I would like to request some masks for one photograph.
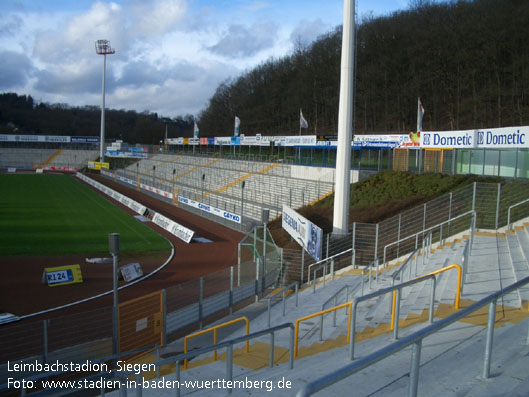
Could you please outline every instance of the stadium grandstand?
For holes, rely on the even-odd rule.
[[[278,248],[264,222],[281,215],[284,205],[295,210],[329,195],[334,190],[334,168],[308,165],[306,159],[322,162],[323,152],[313,141],[309,147],[294,144],[272,154],[234,154],[229,150],[191,151],[181,143],[107,153],[108,168],[88,172],[88,162],[98,162],[95,143],[78,143],[75,148],[58,142],[0,143],[0,169],[11,172],[35,170],[77,172],[76,177],[98,186],[113,182],[243,232],[238,247],[238,260],[232,266],[177,285],[167,285],[153,309],[137,300],[122,303],[132,318],[117,354],[113,345],[111,307],[103,307],[87,313],[68,313],[51,321],[28,318],[0,326],[0,372],[6,381],[0,385],[0,392],[12,395],[42,393],[65,395],[89,388],[91,393],[116,395],[264,395],[272,391],[278,395],[374,395],[378,396],[423,395],[526,395],[529,385],[528,361],[529,257],[529,192],[525,189],[502,191],[499,184],[476,182],[375,224],[353,223],[346,236],[321,235],[322,259],[313,258],[306,249],[292,250]],[[358,150],[350,181],[355,182],[382,169],[413,168],[419,172],[474,173],[526,177],[526,148],[506,149],[501,156],[486,156],[486,149],[471,149],[483,154],[480,170],[469,159],[470,148],[428,153],[426,148],[407,149],[404,162],[402,148],[380,144]],[[58,362],[90,365],[87,371],[44,365]],[[25,365],[24,371],[12,371],[12,364]],[[65,343],[64,334],[77,336]],[[139,340],[146,331],[153,337]]]

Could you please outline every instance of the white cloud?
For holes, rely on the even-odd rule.
[[[16,89],[21,94],[29,94],[44,101],[69,103],[74,106],[100,105],[102,57],[96,54],[94,44],[97,39],[108,39],[117,52],[107,58],[106,74],[107,103],[110,108],[148,110],[173,118],[187,113],[196,114],[205,107],[220,82],[230,78],[237,78],[241,71],[249,69],[269,58],[278,58],[288,53],[299,39],[305,46],[331,27],[341,23],[343,0],[308,0],[301,1],[258,0],[60,0],[41,1],[29,0],[0,0],[0,89]]]
[[[309,45],[321,35],[326,32],[331,28],[320,19],[317,19],[312,21],[302,20],[298,24],[293,30],[290,35],[290,39],[292,43],[296,46],[299,44],[306,48]]]
[[[131,10],[131,24],[130,29],[141,35],[152,37],[162,35],[176,28],[186,15],[187,9],[187,3],[183,0],[158,0],[147,2],[141,0],[137,0],[132,3]]]
[[[0,76],[0,89],[12,89],[24,87],[30,77],[34,71],[34,69],[30,60],[26,55],[11,51],[0,52],[0,58],[2,61],[2,66]]]
[[[217,43],[207,48],[212,52],[225,57],[237,57],[239,58],[252,56],[266,49],[273,47],[277,34],[278,27],[272,23],[258,23],[248,27],[238,24],[230,25],[228,29]]]

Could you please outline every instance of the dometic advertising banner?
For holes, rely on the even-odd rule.
[[[452,131],[430,132],[421,132],[421,148],[467,148],[469,149],[476,148],[475,130],[468,130],[464,131]]]
[[[477,144],[479,148],[487,147],[502,148],[529,148],[529,127],[525,127],[515,127],[499,128],[484,130],[477,130],[476,134]]]
[[[192,239],[195,232],[185,227],[158,213],[155,213],[152,220],[154,223],[166,230],[170,233],[176,236],[188,244]]]
[[[209,205],[205,204],[180,196],[178,196],[179,203],[185,204],[206,212],[210,213],[217,216],[237,223],[241,224],[241,216],[213,207]]]
[[[322,229],[317,226],[287,206],[283,204],[282,223],[282,228],[288,232],[317,262],[321,260],[323,234]]]

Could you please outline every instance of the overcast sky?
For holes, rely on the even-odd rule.
[[[72,0],[0,0],[0,92],[13,92],[32,95],[35,100],[51,103],[66,103],[74,106],[93,105],[100,106],[103,57],[95,53],[95,40],[108,38],[116,54],[107,56],[106,81],[106,108],[156,112],[161,116],[174,117],[187,114],[198,114],[207,104],[219,83],[229,78],[235,78],[241,73],[272,57],[277,58],[291,53],[295,43],[309,44],[320,35],[333,29],[343,22],[343,0],[123,0],[112,1]],[[356,2],[360,17],[369,13],[376,16],[407,8],[408,0],[365,0]]]

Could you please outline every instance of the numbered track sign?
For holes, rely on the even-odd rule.
[[[83,282],[81,270],[80,266],[77,263],[76,265],[72,265],[55,267],[45,268],[44,273],[45,278],[48,285],[51,286],[65,285],[70,284]]]

